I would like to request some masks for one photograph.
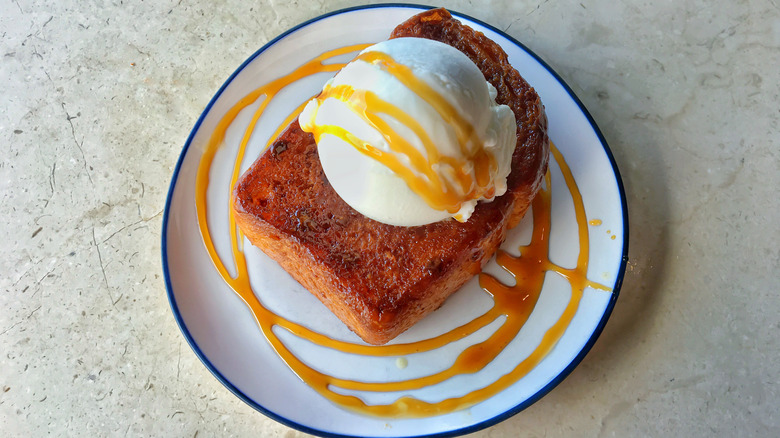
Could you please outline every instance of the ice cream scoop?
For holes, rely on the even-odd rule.
[[[322,93],[307,104],[299,117],[301,129],[314,135],[322,166],[329,182],[340,197],[355,210],[372,219],[392,225],[407,226],[423,225],[452,217],[461,222],[468,220],[478,201],[488,201],[506,192],[506,180],[511,168],[511,159],[516,143],[516,127],[514,114],[508,106],[495,104],[496,89],[486,81],[478,68],[467,56],[451,46],[433,40],[414,38],[396,38],[368,47],[325,84]]]

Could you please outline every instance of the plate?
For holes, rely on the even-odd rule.
[[[326,51],[355,44],[372,43],[386,39],[393,27],[426,7],[403,5],[379,5],[348,9],[324,15],[293,28],[266,44],[243,63],[218,91],[194,126],[175,168],[166,203],[162,233],[162,258],[170,306],[183,334],[199,358],[221,383],[246,403],[275,420],[302,431],[320,436],[453,436],[482,429],[510,417],[536,401],[562,381],[585,356],[601,332],[617,299],[627,260],[627,212],[624,191],[614,159],[598,128],[579,100],[555,72],[525,46],[491,26],[462,14],[452,15],[502,45],[511,62],[540,95],[548,115],[550,136],[561,156],[550,164],[551,215],[549,258],[559,271],[576,267],[580,248],[587,248],[587,284],[580,297],[566,278],[552,271],[547,272],[534,311],[511,342],[489,364],[476,373],[458,375],[424,388],[399,391],[365,391],[333,388],[337,393],[355,395],[369,405],[388,404],[407,394],[428,403],[457,398],[497,381],[524,362],[532,365],[502,390],[472,405],[449,412],[419,417],[370,415],[345,408],[328,400],[295,374],[270,345],[244,301],[232,291],[214,267],[201,237],[196,208],[196,174],[207,144],[219,121],[239,100],[261,85],[288,74],[305,62]],[[339,378],[380,383],[408,380],[446,370],[465,348],[486,338],[507,320],[499,318],[463,339],[429,351],[392,356],[347,354],[323,347],[276,327],[272,331],[305,365]],[[261,252],[244,241],[244,251],[254,292],[263,305],[280,315],[341,342],[362,343],[315,298]],[[216,252],[233,274],[236,268],[232,260],[228,217],[230,177],[244,131],[259,101],[238,113],[211,165],[207,217]],[[493,300],[481,290],[476,276],[436,311],[392,342],[398,345],[430,338],[466,323],[490,309]],[[295,82],[274,97],[249,138],[241,169],[242,173],[263,150],[271,134],[296,107],[316,93],[332,73],[320,73]],[[516,256],[531,239],[534,218],[530,214],[511,232],[501,249]],[[527,361],[566,313],[568,303],[576,303],[550,350],[533,362]],[[514,280],[492,260],[484,270],[507,285]],[[584,237],[577,233],[584,217],[588,220]],[[576,191],[567,186],[566,176],[576,181]],[[584,216],[577,216],[575,204],[584,207]],[[346,62],[354,53],[333,60]]]

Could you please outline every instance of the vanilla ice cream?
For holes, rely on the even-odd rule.
[[[478,201],[488,201],[505,193],[507,176],[511,168],[511,159],[516,143],[516,127],[514,114],[508,106],[495,104],[496,90],[467,56],[451,46],[431,40],[415,38],[397,38],[368,47],[325,85],[321,94],[309,102],[299,117],[301,129],[314,134],[325,175],[339,196],[354,209],[372,219],[392,225],[411,226],[426,224],[453,217],[463,223],[469,218]]]

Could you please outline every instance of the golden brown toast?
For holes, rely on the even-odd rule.
[[[234,190],[234,208],[238,225],[251,242],[275,260],[299,282],[316,296],[353,331],[369,344],[385,344],[435,309],[482,268],[502,242],[508,229],[519,222],[539,188],[547,166],[549,147],[544,110],[538,96],[509,63],[506,55],[497,44],[456,20],[443,8],[419,13],[396,28],[391,37],[422,37],[444,42],[460,50],[472,59],[498,91],[497,103],[508,105],[514,111],[517,122],[517,146],[513,156],[507,193],[491,202],[480,202],[467,223],[448,220],[417,227],[392,226],[369,219],[349,207],[335,192],[324,175],[313,136],[302,131],[297,121],[293,122],[239,180]]]

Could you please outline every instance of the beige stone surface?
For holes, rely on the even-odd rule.
[[[169,0],[155,1],[4,0],[0,5],[0,236],[5,253],[0,262],[0,436],[306,436],[260,415],[231,394],[202,365],[179,332],[168,305],[160,260],[161,215],[173,167],[193,124],[216,90],[243,60],[275,35],[308,18],[359,3],[351,1],[318,2]],[[780,273],[780,180],[780,6],[776,0],[728,2],[592,1],[575,2],[445,1],[441,4],[488,22],[526,44],[560,73],[589,109],[610,144],[623,175],[630,211],[630,262],[618,304],[601,338],[579,367],[551,393],[525,411],[474,436],[484,437],[633,436],[780,436]]]

